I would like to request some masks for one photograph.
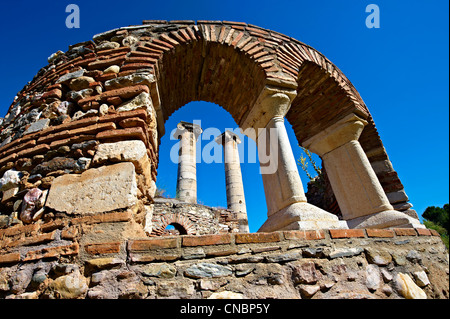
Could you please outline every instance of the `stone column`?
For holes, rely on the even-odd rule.
[[[175,138],[180,139],[177,185],[177,198],[182,201],[190,203],[197,203],[197,192],[196,169],[196,143],[198,136],[203,132],[199,125],[194,124],[181,121],[177,126],[177,130],[174,134]]]
[[[403,213],[394,210],[387,197],[369,161],[358,140],[361,133],[367,122],[354,114],[350,114],[320,133],[305,141],[302,145],[321,157],[326,168],[329,179],[343,216],[350,228],[378,228],[401,227],[413,227],[420,228],[424,227],[419,221]]]
[[[249,232],[247,213],[244,192],[239,155],[238,149],[237,145],[242,142],[237,135],[230,131],[227,131],[217,137],[215,141],[219,144],[223,145],[224,153],[227,201],[227,209],[237,212],[237,216],[239,221],[239,232]]]
[[[258,231],[265,232],[299,229],[309,230],[318,229],[347,228],[346,222],[338,221],[338,217],[308,203],[306,198],[298,171],[297,166],[288,137],[284,123],[284,116],[290,108],[291,99],[295,96],[295,92],[287,91],[282,89],[266,88],[259,97],[252,110],[242,124],[243,129],[251,127],[258,130],[256,137],[268,212],[268,218]],[[268,158],[267,164],[261,161]]]
[[[284,118],[277,116],[271,119],[264,132],[258,136],[258,150],[260,159],[264,157],[265,148],[270,149],[268,165],[261,163],[261,169],[268,211],[268,219],[258,231],[268,231],[298,229],[310,230],[317,229],[348,228],[346,223],[338,220],[338,217],[319,208],[308,203],[304,191],[300,177],[284,123]],[[276,163],[277,167],[275,172],[271,173],[272,169],[267,167],[274,165]],[[263,134],[268,134],[264,138]]]

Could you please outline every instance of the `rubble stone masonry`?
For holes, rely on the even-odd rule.
[[[448,298],[448,253],[436,233],[425,229],[363,229],[300,231],[281,231],[270,233],[239,233],[235,212],[208,208],[193,204],[173,204],[168,211],[155,198],[159,143],[165,132],[164,123],[174,111],[192,101],[208,101],[224,106],[240,127],[265,119],[268,115],[254,107],[274,91],[289,100],[290,108],[285,116],[292,126],[300,144],[353,113],[367,123],[358,140],[385,194],[395,210],[417,217],[379,137],[370,113],[359,94],[344,74],[321,53],[296,39],[246,23],[225,21],[144,21],[142,25],[119,28],[95,35],[92,40],[72,45],[65,52],[59,51],[49,57],[48,62],[16,96],[4,118],[0,118],[0,298],[207,298],[226,291],[248,298]],[[169,236],[165,229],[171,223],[182,236]]]

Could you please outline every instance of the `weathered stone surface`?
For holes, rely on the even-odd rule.
[[[306,298],[310,298],[320,290],[320,286],[318,285],[300,285],[299,288],[300,294],[301,292],[302,297]]]
[[[95,79],[91,78],[93,77],[84,76],[80,76],[80,77],[72,79],[70,82],[69,86],[71,90],[76,91],[77,91],[89,88],[89,84],[95,82]]]
[[[129,75],[115,78],[115,79],[108,80],[105,82],[105,86],[106,90],[110,90],[122,88],[139,84],[144,84],[148,86],[150,86],[152,82],[154,82],[155,81],[154,76],[148,73],[136,73]]]
[[[104,270],[94,273],[91,278],[91,287],[86,295],[91,299],[142,299],[147,294],[147,290],[144,284],[135,273],[124,268],[120,268],[118,269]]]
[[[422,257],[420,253],[415,250],[411,250],[407,253],[406,258],[406,259],[413,263],[421,263],[422,261]]]
[[[119,163],[94,169],[90,169],[80,174],[67,174],[56,178],[53,182],[47,199],[46,206],[53,209],[71,214],[84,214],[105,212],[132,206],[137,202],[137,186],[134,165],[131,163]]]
[[[80,69],[80,70],[75,71],[71,73],[68,73],[60,77],[56,82],[57,83],[65,83],[73,79],[77,78],[81,76],[85,73],[85,71],[84,69]]]
[[[210,278],[223,277],[228,276],[232,274],[232,269],[227,266],[223,266],[215,264],[207,263],[199,263],[192,266],[185,270],[185,275],[192,278]]]
[[[0,178],[0,191],[4,191],[10,188],[17,186],[17,185],[20,181],[20,179],[23,175],[22,173],[14,169],[9,169],[11,170],[8,170],[4,173],[2,178]]]
[[[221,292],[216,292],[212,294],[211,295],[208,299],[244,299],[244,298],[243,294],[230,291],[223,291]]]
[[[379,266],[383,266],[387,265],[392,261],[392,257],[389,252],[388,252],[384,250],[370,248],[366,248],[365,250],[367,257],[369,261],[370,262]]]
[[[125,161],[129,161],[137,164],[145,157],[147,157],[147,151],[144,143],[140,140],[130,140],[128,141],[123,141],[112,143],[107,143],[99,144],[97,150],[93,159],[93,164],[100,164],[108,160],[114,162]]]
[[[40,209],[42,207],[42,203],[41,198],[43,194],[42,190],[41,190],[37,188],[33,188],[27,192],[24,197],[22,204],[22,210],[20,214],[20,219],[25,223],[31,223],[33,219],[36,209]]]
[[[84,298],[84,297],[88,290],[87,282],[84,276],[82,276],[78,269],[72,273],[68,275],[60,276],[50,283],[49,288],[53,292],[54,297],[64,299],[71,299]]]
[[[41,119],[36,122],[32,123],[28,129],[24,132],[24,135],[34,133],[42,130],[47,128],[48,127],[50,123],[50,119]]]
[[[116,42],[104,41],[95,48],[100,51],[102,50],[115,49],[120,47],[120,44]]]
[[[146,266],[145,267],[141,272],[144,276],[153,277],[164,278],[168,279],[174,277],[176,273],[176,268],[173,266],[165,263],[163,264],[150,264]]]
[[[423,271],[418,271],[413,273],[414,278],[416,282],[419,287],[424,287],[430,284],[430,283],[429,279],[425,271],[421,270]]]
[[[87,261],[87,265],[92,268],[98,270],[121,266],[124,264],[124,261],[120,259],[111,257],[112,258],[99,258],[91,259]]]
[[[318,274],[316,270],[315,265],[313,262],[309,262],[293,267],[293,280],[295,284],[315,284],[318,280]]]
[[[364,250],[363,248],[359,247],[355,248],[341,248],[331,251],[329,255],[329,258],[333,259],[341,257],[348,257],[355,256],[361,254]]]
[[[105,69],[103,73],[105,74],[112,73],[119,73],[120,71],[120,67],[117,65],[113,65],[109,66],[109,67]]]
[[[399,273],[394,277],[393,284],[394,282],[394,287],[397,291],[400,294],[407,299],[427,299],[427,295],[426,294],[420,287],[416,285],[409,275],[401,273]]]
[[[131,100],[120,105],[119,106],[116,110],[119,112],[129,111],[137,109],[142,108],[146,109],[150,115],[155,114],[155,112],[149,93],[143,92],[142,92]]]
[[[171,298],[175,299],[192,297],[195,292],[194,284],[190,281],[185,279],[183,280],[178,279],[174,280],[170,280],[162,282],[157,284],[156,292],[164,298]]]
[[[382,281],[383,283],[379,267],[373,264],[371,264],[366,266],[366,280],[365,282],[367,287],[370,291],[374,291],[381,287]]]

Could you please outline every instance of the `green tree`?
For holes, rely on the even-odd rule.
[[[439,233],[448,250],[449,247],[449,205],[448,203],[441,207],[431,206],[427,207],[422,216],[425,219],[424,224],[427,228],[436,230]]]

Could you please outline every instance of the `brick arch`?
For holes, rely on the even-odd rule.
[[[170,225],[176,225],[175,228],[178,229],[178,227],[182,228],[185,232],[186,235],[196,235],[196,228],[192,221],[185,215],[172,213],[168,213],[159,216],[158,220],[153,220],[154,226],[154,230],[153,228],[152,234],[157,235],[163,234],[165,229]]]
[[[178,108],[191,101],[202,100],[216,103],[227,109],[240,127],[250,117],[258,119],[265,111],[258,110],[260,98],[266,91],[289,90],[291,107],[286,116],[301,142],[353,112],[369,122],[361,138],[361,145],[373,164],[381,161],[385,164],[377,174],[385,190],[399,191],[403,188],[388,159],[369,112],[355,88],[340,70],[318,51],[290,37],[249,24],[225,21],[144,21],[143,25],[119,28],[95,35],[92,40],[70,46],[68,51],[55,54],[30,82],[17,94],[0,129],[0,173],[16,165],[31,167],[38,164],[38,156],[55,155],[62,146],[71,146],[87,141],[105,142],[138,139],[144,142],[151,163],[144,168],[137,165],[138,172],[149,170],[143,184],[156,181],[159,141],[164,132],[164,122]],[[80,96],[72,93],[68,80],[79,71],[93,80],[87,87],[93,92]],[[68,161],[60,161],[44,168],[62,172],[78,172],[82,164]],[[144,109],[120,112],[116,109],[142,94],[146,95]],[[73,103],[73,110],[65,117],[59,117],[61,102]],[[41,119],[49,119],[48,126],[32,127],[35,114],[42,111]],[[93,149],[72,150],[79,157],[92,157]],[[119,67],[119,73],[105,71],[113,65]],[[126,77],[145,73],[145,77],[130,80]],[[75,117],[75,111],[84,113],[82,120]],[[145,187],[141,186],[141,193],[146,194]],[[105,103],[109,109],[101,108]]]

